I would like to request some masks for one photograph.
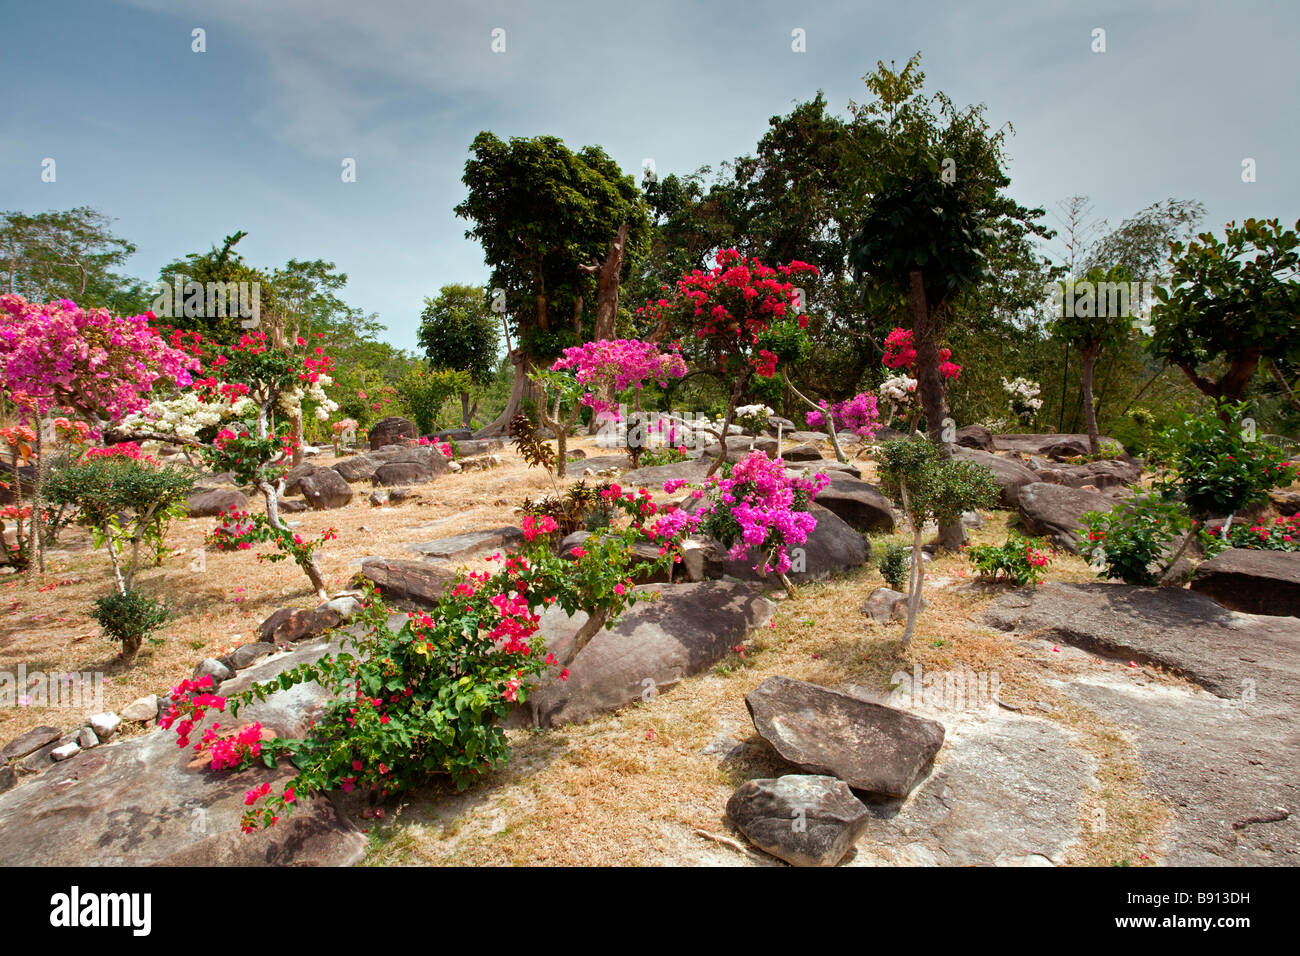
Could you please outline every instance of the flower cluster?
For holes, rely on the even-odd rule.
[[[1010,381],[1005,378],[1001,380],[1003,390],[1008,394],[1011,409],[1014,414],[1024,422],[1029,422],[1042,407],[1041,390],[1040,384],[1022,377],[1018,377]]]
[[[821,402],[821,411],[811,411],[807,413],[806,418],[809,425],[815,428],[824,426],[833,427],[837,433],[846,430],[853,432],[865,441],[872,439],[881,426],[876,397],[864,393],[859,393],[850,399],[828,406],[825,402]]]
[[[885,353],[882,360],[887,367],[898,370],[903,369],[915,372],[917,355],[912,330],[896,327],[887,336],[885,342]],[[951,361],[951,350],[943,347],[939,352],[940,363],[939,368],[940,374],[946,379],[957,379],[962,368]]]
[[[606,386],[616,393],[630,389],[641,390],[647,382],[654,381],[661,387],[667,387],[667,378],[682,378],[686,372],[685,362],[675,348],[662,353],[655,343],[636,340],[598,340],[565,349],[561,356],[551,367],[551,371],[571,371],[578,384],[591,388],[582,396],[582,403],[597,412],[617,420],[619,413],[617,405],[604,400],[597,393]]]
[[[168,709],[159,719],[158,724],[163,729],[175,728],[178,736],[178,744],[182,749],[190,745],[190,736],[195,726],[203,720],[208,710],[225,711],[226,698],[210,693],[215,684],[211,676],[205,675],[196,679],[186,679],[171,691]]]
[[[196,751],[206,750],[211,756],[210,768],[217,771],[242,769],[261,756],[263,741],[270,737],[259,722],[246,725],[232,735],[220,734],[220,724],[214,723],[211,728],[205,729],[201,743],[193,745]]]
[[[233,506],[227,510],[219,512],[220,523],[206,536],[205,542],[223,551],[249,550],[256,544],[271,541],[279,551],[257,554],[258,560],[275,562],[291,556],[299,567],[306,569],[311,562],[314,552],[326,542],[339,537],[335,528],[326,529],[318,538],[310,541],[288,528],[272,526],[266,515],[241,511]]]
[[[1236,524],[1229,527],[1228,538],[1231,547],[1283,551],[1300,551],[1300,514],[1288,516],[1279,516],[1268,522],[1262,519],[1250,524]]]
[[[790,548],[804,544],[817,522],[807,509],[814,497],[829,484],[829,477],[819,473],[811,479],[787,476],[783,459],[771,459],[761,452],[751,452],[724,477],[710,476],[707,483],[714,496],[700,510],[700,528],[728,547],[731,560],[741,560],[753,549],[760,555],[761,564],[754,568],[762,574],[783,574],[791,568]]]

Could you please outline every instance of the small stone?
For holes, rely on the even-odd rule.
[[[52,726],[39,726],[24,733],[6,745],[0,752],[0,765],[10,760],[24,757],[58,740],[61,735],[60,729]]]
[[[147,722],[157,719],[159,705],[157,696],[152,694],[134,701],[121,711],[121,716],[123,720],[134,722]]]
[[[459,473],[463,470],[463,466],[459,462],[451,461],[447,465],[448,471],[452,473]]]
[[[76,740],[55,748],[51,753],[51,758],[55,761],[61,761],[66,760],[76,755],[81,749]]]
[[[390,499],[388,491],[381,490],[371,491],[368,497],[369,502],[372,507],[382,507],[388,504]]]
[[[104,712],[90,717],[88,721],[90,727],[101,741],[107,741],[112,737],[121,723],[121,718],[116,714],[109,712]]]
[[[802,775],[793,774],[774,779],[750,780],[740,787],[727,802],[727,814],[750,841],[767,852],[795,866],[833,866],[840,862],[866,830],[871,818],[869,810],[844,782],[828,775]]]
[[[193,676],[195,680],[205,676],[211,677],[215,686],[233,677],[233,672],[219,661],[213,658],[205,658],[196,666]]]
[[[81,749],[86,750],[99,746],[100,741],[94,731],[89,727],[85,727],[80,732],[77,742]]]
[[[258,642],[240,646],[233,651],[230,656],[233,669],[237,671],[245,669],[251,666],[263,657],[275,652],[275,645],[268,643]]]

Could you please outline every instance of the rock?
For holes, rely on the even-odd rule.
[[[1300,492],[1285,490],[1274,490],[1269,493],[1270,502],[1279,515],[1290,517],[1300,512]]]
[[[0,764],[25,757],[40,749],[58,741],[62,737],[62,732],[59,728],[47,725],[42,725],[25,732],[7,744],[0,752]]]
[[[792,565],[787,577],[794,583],[825,579],[834,574],[864,565],[870,559],[870,545],[864,536],[832,512],[815,502],[809,509],[818,522],[803,546],[789,549]],[[765,581],[768,585],[777,586],[780,579],[770,576],[764,579],[753,570],[754,559],[748,557],[740,561],[726,561],[724,572],[743,581]]]
[[[357,578],[370,581],[378,588],[386,602],[402,608],[429,608],[436,604],[447,584],[455,578],[455,573],[449,569],[424,561],[409,561],[374,558],[363,561]]]
[[[807,773],[834,775],[855,789],[876,796],[904,799],[928,769],[944,740],[944,728],[939,723],[812,684],[784,677],[770,677],[746,697],[746,703],[759,735],[784,759]]]
[[[282,515],[287,514],[301,513],[310,510],[310,506],[307,502],[289,498],[280,498],[277,503],[278,512]]]
[[[905,620],[907,616],[907,595],[887,587],[881,587],[874,590],[860,609],[863,614],[877,621],[884,622],[899,620]]]
[[[0,793],[7,791],[14,787],[17,782],[17,774],[14,768],[6,764],[0,764]]]
[[[344,507],[352,501],[353,491],[347,482],[336,470],[321,467],[311,474],[300,478],[299,485],[301,493],[315,510],[326,510]]]
[[[65,761],[78,754],[81,749],[76,741],[74,741],[60,745],[52,750],[50,755],[53,760],[57,762]]]
[[[390,494],[386,491],[381,490],[371,491],[368,497],[368,501],[372,507],[382,507],[388,505],[390,501]]]
[[[595,474],[602,472],[616,471],[620,472],[630,467],[630,458],[626,455],[611,455],[607,456],[597,456],[567,463],[565,471],[567,476],[583,475],[588,473]]]
[[[370,427],[369,432],[370,449],[374,450],[393,445],[402,445],[407,440],[418,438],[418,431],[414,422],[408,419],[394,416],[384,418]]]
[[[955,443],[960,446],[990,452],[994,450],[992,431],[983,425],[974,424],[957,429],[955,436]]]
[[[153,721],[157,718],[159,710],[159,702],[157,696],[152,694],[137,699],[122,709],[120,716],[124,721],[140,723]]]
[[[342,477],[346,482],[358,482],[371,480],[377,467],[382,463],[382,459],[375,458],[365,455],[357,455],[345,459],[332,466],[332,470]]]
[[[806,443],[782,449],[782,459],[787,462],[820,461],[823,457],[819,449],[814,445]]]
[[[187,499],[187,513],[190,518],[214,517],[223,512],[227,512],[233,509],[241,511],[247,510],[249,502],[246,496],[238,490],[217,488],[198,492]]]
[[[372,480],[378,487],[427,483],[432,480],[441,472],[435,472],[431,466],[416,462],[388,462],[376,468]]]
[[[742,460],[754,451],[762,452],[770,457],[775,457],[777,444],[776,439],[767,436],[729,435],[726,440],[726,459],[731,462],[738,462]],[[720,452],[720,447],[717,442],[712,442],[703,449],[702,459],[710,461],[717,458]]]
[[[787,432],[785,435],[786,440],[801,443],[811,443],[829,441],[829,436],[826,432],[803,430]]]
[[[962,513],[961,523],[967,527],[973,529],[982,529],[984,526],[984,518],[979,512],[967,511]]]
[[[779,416],[773,415],[768,418],[767,425],[765,431],[772,436],[776,436],[779,430],[783,436],[788,436],[798,429],[794,422],[786,418]]]
[[[93,715],[87,720],[90,727],[101,741],[107,741],[113,737],[121,723],[121,718],[116,714],[108,712]]]
[[[1011,452],[1028,455],[1043,455],[1048,447],[1063,441],[1080,442],[1085,450],[1088,448],[1088,435],[1078,433],[1010,433],[993,436],[994,450]],[[1104,448],[1108,443],[1119,446],[1119,442],[1112,438],[1101,436],[1100,443]]]
[[[852,462],[840,462],[834,459],[824,459],[814,462],[801,462],[793,463],[786,469],[788,474],[797,474],[809,476],[819,473],[825,474],[833,479],[839,476],[845,476],[860,479],[861,475],[860,469]]]
[[[1031,470],[1017,460],[961,446],[954,446],[953,455],[956,459],[974,462],[987,468],[991,471],[1000,491],[1000,501],[1003,507],[1013,510],[1017,507],[1019,492],[1023,486],[1040,480]]]
[[[193,674],[193,679],[199,679],[205,676],[211,677],[215,687],[234,676],[234,672],[215,658],[205,658],[196,667]]]
[[[571,663],[567,682],[552,676],[532,691],[515,719],[530,726],[547,727],[583,721],[642,699],[649,699],[686,677],[704,670],[723,658],[751,629],[765,625],[776,611],[774,604],[741,583],[712,581],[663,585],[640,589],[660,592],[661,598],[634,604],[613,629],[598,632]],[[549,608],[542,618],[542,631],[549,649],[562,658],[587,616],[580,612],[570,619],[558,608]]]
[[[655,491],[661,490],[664,481],[681,479],[696,484],[703,482],[712,463],[708,458],[692,458],[684,461],[655,466],[649,466],[625,472],[620,477],[619,482],[622,487],[643,487]]]
[[[473,440],[473,432],[468,428],[463,427],[436,432],[430,437],[434,440],[441,442],[455,441],[461,443],[468,441]]]
[[[404,487],[393,487],[388,489],[388,497],[391,504],[396,505],[408,500],[417,499],[423,497],[420,493]]]
[[[1075,554],[1081,553],[1081,544],[1078,533],[1084,526],[1081,519],[1085,513],[1093,511],[1108,512],[1114,508],[1116,502],[1100,493],[1041,482],[1024,485],[1019,492],[1018,512],[1026,531],[1035,536],[1047,536],[1059,547]]]
[[[300,485],[301,479],[319,470],[320,466],[307,462],[290,469],[285,475],[282,496],[289,496],[301,494]]]
[[[1226,550],[1198,566],[1191,579],[1190,588],[1233,610],[1251,614],[1300,617],[1300,553],[1235,548]]]
[[[418,553],[431,560],[462,561],[496,551],[506,551],[522,547],[526,541],[521,528],[511,525],[481,531],[469,532],[425,542],[407,545],[407,550]]]
[[[1090,447],[1088,441],[1070,437],[1064,437],[1042,446],[1039,453],[1055,461],[1062,461],[1068,458],[1087,456],[1090,452]]]
[[[236,671],[243,670],[251,666],[262,658],[277,651],[275,645],[261,641],[253,643],[242,645],[234,649],[229,656],[232,668]]]
[[[892,502],[882,494],[877,487],[867,482],[856,479],[844,472],[832,471],[829,475],[831,483],[816,496],[816,503],[831,511],[857,531],[891,533],[896,529]]]
[[[779,778],[750,780],[737,789],[727,803],[727,815],[750,841],[764,851],[795,866],[833,866],[840,862],[866,830],[871,818],[869,810],[843,781],[825,775],[787,775]]]
[[[350,621],[363,610],[360,602],[351,597],[341,597],[323,603],[312,609],[292,608],[280,608],[262,623],[259,629],[259,641],[275,645],[301,642],[318,636],[328,630]]]
[[[460,458],[484,455],[493,452],[502,450],[504,446],[502,441],[497,439],[458,440],[456,451]]]
[[[100,741],[91,727],[83,727],[80,732],[77,741],[79,748],[83,750],[88,750],[100,745]]]

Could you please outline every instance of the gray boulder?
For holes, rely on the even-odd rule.
[[[833,512],[853,528],[861,532],[876,532],[891,533],[896,529],[892,502],[882,494],[876,486],[854,478],[845,472],[833,470],[827,473],[832,482],[816,495],[816,503]]]
[[[426,542],[407,545],[407,550],[420,554],[429,560],[462,561],[499,551],[517,549],[525,544],[526,540],[521,528],[511,525],[491,529],[463,533]]]
[[[336,472],[347,482],[371,481],[378,465],[382,463],[382,459],[374,458],[367,455],[357,455],[344,459],[331,467]]]
[[[1020,490],[1023,486],[1040,480],[1030,469],[1015,459],[961,446],[953,446],[953,455],[956,459],[974,462],[990,470],[999,489],[1001,506],[1010,509],[1016,509]]]
[[[990,452],[994,450],[992,431],[984,425],[967,425],[956,430],[955,441],[957,445],[969,448]]]
[[[1300,553],[1249,549],[1228,549],[1198,566],[1191,579],[1190,588],[1233,610],[1251,614],[1300,617]]]
[[[455,578],[455,572],[427,561],[414,561],[374,558],[363,561],[357,580],[367,580],[374,584],[386,602],[402,609],[427,609],[435,605],[449,582]]]
[[[945,738],[943,725],[896,709],[854,698],[821,686],[784,677],[770,677],[745,698],[757,732],[785,760],[809,774],[828,774],[839,778],[856,790],[887,798],[904,799],[930,767]]]
[[[319,468],[315,471],[302,477],[299,481],[300,492],[314,510],[326,510],[344,507],[352,501],[353,491],[347,482],[337,471],[327,468]]]
[[[213,517],[232,509],[243,511],[248,509],[248,499],[241,491],[228,488],[217,488],[198,491],[187,499],[187,513],[190,518]]]
[[[1048,537],[1059,547],[1076,555],[1082,548],[1078,533],[1083,529],[1082,516],[1089,511],[1109,512],[1115,505],[1115,501],[1097,492],[1042,482],[1035,482],[1022,487],[1019,492],[1018,513],[1025,528],[1031,535]]]
[[[415,423],[408,419],[395,416],[383,418],[369,428],[369,441],[371,450],[376,450],[388,446],[404,444],[408,440],[417,439],[419,435]]]
[[[782,449],[781,458],[787,462],[820,461],[823,457],[819,449],[813,444],[805,443]]]
[[[746,781],[727,802],[727,815],[754,845],[794,866],[834,866],[843,859],[868,827],[871,817],[868,809],[843,781],[825,775],[788,775],[777,778]]]

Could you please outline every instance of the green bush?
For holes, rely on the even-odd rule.
[[[908,583],[909,573],[909,556],[911,549],[904,545],[897,543],[889,543],[880,558],[878,565],[879,571],[889,587],[897,591],[905,592]]]
[[[1003,545],[976,546],[969,548],[967,554],[979,575],[1012,582],[1017,586],[1036,586],[1042,578],[1043,570],[1050,561],[1050,553],[1044,540],[1036,538],[1027,539],[1012,530]]]
[[[96,600],[92,614],[108,637],[122,644],[124,656],[130,657],[134,655],[147,635],[164,624],[170,612],[164,603],[153,600],[138,590],[129,589],[124,593],[115,591]]]
[[[1178,502],[1166,500],[1155,494],[1139,494],[1108,512],[1088,512],[1082,519],[1088,530],[1087,539],[1091,548],[1089,555],[1093,569],[1106,578],[1117,579],[1131,585],[1153,585],[1157,583],[1163,570],[1163,559],[1171,542],[1181,533],[1190,529],[1191,523]]]

